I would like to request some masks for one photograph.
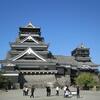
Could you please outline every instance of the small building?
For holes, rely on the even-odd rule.
[[[52,85],[52,86],[56,84],[57,83],[62,86],[66,85],[74,84],[74,78],[81,72],[88,72],[97,73],[97,69],[98,65],[93,63],[92,61],[91,61],[89,48],[87,48],[82,44],[71,52],[71,56],[54,55],[48,50],[49,44],[46,44],[44,39],[41,35],[41,31],[40,27],[37,27],[31,24],[30,22],[27,26],[19,28],[19,32],[18,37],[17,37],[15,42],[11,42],[10,45],[11,48],[9,52],[8,50],[7,56],[5,60],[0,60],[1,65],[2,69],[5,73],[3,75],[8,77],[11,82],[14,83],[18,83],[20,84],[20,88],[24,88],[23,87],[24,84],[31,85],[35,85],[38,87],[45,87],[48,83]]]

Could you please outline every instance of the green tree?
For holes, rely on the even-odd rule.
[[[8,83],[8,79],[2,75],[4,73],[0,72],[0,88],[5,88],[5,87]]]
[[[95,79],[95,75],[90,73],[84,72],[85,73],[80,73],[79,75],[75,80],[76,84],[82,87],[84,88],[82,89],[89,89],[89,88],[94,86],[95,84],[96,86],[97,80]]]

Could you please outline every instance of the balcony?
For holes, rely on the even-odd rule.
[[[30,36],[36,37],[40,37],[40,35],[38,34],[31,34]],[[23,37],[24,35],[25,37],[30,35],[28,34],[21,34],[19,35]]]
[[[31,47],[42,47],[47,48],[48,46],[48,44],[45,44],[41,42],[40,44],[33,43],[29,42],[31,43],[26,42],[28,43],[10,43],[10,46],[13,47],[26,47],[24,48],[28,47],[26,48]]]

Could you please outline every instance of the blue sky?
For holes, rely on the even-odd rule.
[[[100,64],[100,45],[99,47],[100,39],[100,0],[0,0],[0,49],[0,59],[4,59],[7,53],[10,49],[9,41],[10,42],[16,41],[15,40],[18,35],[18,29],[20,26],[24,26],[28,24],[27,23],[31,21],[35,26],[37,26],[41,27],[42,36],[45,38],[46,43],[49,43],[50,45],[49,50],[54,54],[61,55],[65,55],[69,56],[72,50],[78,46],[79,44],[84,43],[86,47],[90,48],[91,53],[90,55],[95,63]]]

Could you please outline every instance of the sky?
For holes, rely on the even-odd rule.
[[[90,48],[90,55],[92,59],[93,63],[100,64],[100,44],[99,46],[100,40],[100,0],[0,0],[0,59],[5,59],[7,53],[10,49],[9,41],[10,42],[14,42],[16,39],[18,35],[19,29],[19,27],[25,26],[31,21],[35,26],[40,27],[41,27],[41,33],[44,38],[45,38],[45,42],[50,44],[49,50],[54,54],[57,55],[64,55],[69,56],[71,55],[71,51],[81,44],[82,42],[86,47]]]

